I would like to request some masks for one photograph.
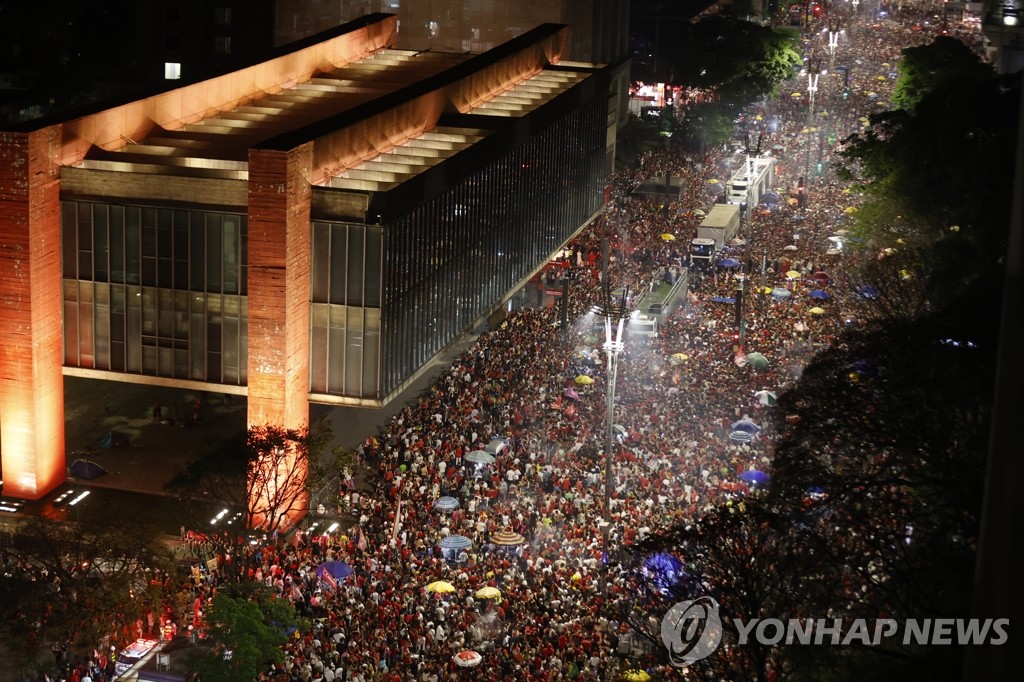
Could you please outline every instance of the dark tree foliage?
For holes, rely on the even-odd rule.
[[[261,586],[250,584],[244,586],[238,585],[216,595],[206,616],[211,624],[210,636],[213,646],[207,654],[192,661],[190,666],[207,682],[251,682],[271,663],[281,663],[284,659],[283,647],[291,630],[302,624],[290,602],[273,594]]]
[[[954,88],[965,86],[974,81],[990,80],[994,74],[992,67],[982,62],[977,55],[958,39],[947,36],[938,36],[931,44],[914,46],[904,49],[898,66],[899,74],[891,101],[897,109],[913,110],[925,95],[941,87],[950,86]]]
[[[50,646],[53,642],[67,644],[71,652],[89,652],[111,634],[115,637],[113,644],[122,645],[135,639],[135,622],[140,619],[148,625],[148,614],[160,614],[164,579],[173,569],[173,560],[167,548],[154,539],[157,535],[153,530],[136,524],[111,523],[97,524],[59,524],[44,518],[31,518],[18,525],[17,531],[3,538],[2,560],[6,568],[0,575],[0,607],[6,615],[10,648],[27,671],[44,659],[52,662]]]
[[[896,246],[897,239],[911,247],[929,249],[932,269],[945,286],[934,289],[936,296],[946,297],[968,285],[971,280],[997,267],[1005,252],[1013,181],[1013,163],[1020,96],[1019,79],[1007,80],[988,71],[988,76],[969,79],[936,76],[930,85],[918,77],[912,89],[921,96],[912,110],[889,111],[874,117],[870,130],[849,138],[840,154],[844,160],[841,176],[857,181],[867,197],[858,217],[858,230],[876,247]],[[925,63],[930,52],[948,53],[947,41],[915,49],[914,58]]]
[[[330,489],[331,494],[328,498],[316,500],[332,506],[337,503],[338,485],[343,469],[351,465],[351,454],[333,444],[334,438],[330,421],[321,419],[308,428],[291,430],[273,426],[259,426],[222,441],[205,454],[190,463],[166,484],[167,490],[183,497],[203,499],[234,512],[244,514],[243,528],[276,528],[294,512],[305,513],[314,494]],[[231,536],[232,555],[243,557],[237,544],[245,541],[240,529]],[[231,563],[236,570],[236,577],[241,578],[247,568],[242,560]],[[273,484],[268,483],[268,477],[275,471],[278,477]]]
[[[698,22],[682,25],[673,43],[673,82],[685,86],[717,91],[722,101],[734,104],[743,104],[760,95],[774,95],[780,83],[791,76],[794,68],[801,63],[797,34],[787,29],[774,29],[751,22],[713,15]]]

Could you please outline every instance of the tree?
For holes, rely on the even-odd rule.
[[[667,650],[661,639],[661,618],[676,603],[709,595],[719,603],[723,637],[715,653],[687,669],[688,678],[712,680],[726,679],[769,680],[786,665],[782,650],[749,640],[741,646],[734,618],[749,623],[752,619],[802,617],[825,601],[821,596],[833,587],[826,581],[817,580],[828,563],[829,548],[817,534],[755,500],[723,504],[691,524],[674,527],[643,542],[631,568],[631,598],[621,603],[622,609],[616,616],[653,644],[652,649],[667,661]],[[648,559],[663,552],[684,558],[686,575],[667,584],[643,570]]]
[[[20,569],[0,575],[0,608],[10,616],[8,634],[21,664],[30,669],[51,658],[50,645],[55,642],[68,644],[71,650],[89,652],[101,641],[123,644],[136,638],[138,626],[148,633],[150,615],[159,614],[163,604],[163,577],[173,570],[173,558],[154,530],[134,524],[107,523],[94,525],[62,523],[36,517],[25,520],[4,542],[5,559]]]
[[[684,139],[687,144],[702,151],[709,147],[717,146],[725,143],[733,136],[735,129],[732,114],[727,107],[717,102],[704,102],[691,107],[687,112],[684,123]]]
[[[283,646],[288,638],[288,633],[302,623],[290,602],[271,594],[257,585],[249,585],[247,590],[235,590],[234,595],[223,591],[215,596],[206,616],[210,624],[210,638],[214,645],[207,655],[193,660],[192,666],[204,682],[252,682],[269,663],[281,663],[284,659]]]
[[[992,67],[982,62],[979,57],[958,39],[947,36],[939,36],[930,44],[905,48],[898,66],[899,74],[891,101],[892,105],[898,109],[913,110],[927,94],[942,87],[951,86],[955,88],[977,80],[990,80],[994,74]]]
[[[713,15],[696,23],[682,25],[673,56],[675,82],[686,86],[718,91],[721,100],[734,105],[743,106],[756,96],[776,94],[779,83],[791,76],[794,68],[801,63],[798,35],[789,29],[774,29],[750,22]]]
[[[865,193],[865,202],[857,216],[857,230],[877,248],[896,246],[897,239],[911,247],[927,249],[938,280],[948,283],[943,295],[957,291],[967,284],[967,279],[994,272],[1005,252],[1013,181],[1014,140],[1020,100],[1019,79],[1007,79],[991,74],[979,80],[941,79],[910,109],[891,111],[873,117],[871,129],[845,140],[840,171],[841,177],[854,180]],[[948,42],[918,48],[912,54],[918,62],[927,62],[930,51],[945,52]]]
[[[329,420],[321,419],[313,424],[311,428],[289,429],[268,425],[249,428],[247,432],[224,440],[206,454],[191,462],[166,484],[169,491],[215,502],[227,509],[243,513],[245,528],[271,530],[288,526],[308,511],[310,497],[315,491],[331,490],[336,503],[342,470],[351,464],[351,454],[334,445],[333,431]],[[236,550],[245,539],[234,533],[228,544]],[[238,571],[245,569],[242,562],[235,562]],[[241,552],[233,551],[235,557]]]

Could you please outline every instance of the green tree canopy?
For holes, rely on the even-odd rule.
[[[673,65],[673,82],[686,86],[718,90],[722,99],[731,103],[744,104],[757,95],[775,95],[779,83],[792,75],[792,70],[801,63],[798,34],[790,29],[775,29],[750,22],[714,15],[695,23],[684,24],[674,44]]]
[[[947,36],[939,36],[932,43],[907,48],[902,51],[902,57],[898,65],[899,74],[891,101],[892,105],[898,109],[913,110],[928,93],[945,86],[957,87],[966,86],[972,81],[989,80],[994,74],[992,67],[982,62],[979,57],[958,39]]]
[[[238,593],[233,596],[224,592],[216,595],[206,615],[210,625],[210,638],[214,645],[206,656],[195,659],[192,664],[204,682],[251,682],[271,663],[281,663],[284,657],[282,646],[287,641],[289,631],[301,624],[290,602],[258,589],[245,594]]]
[[[1011,201],[1016,130],[1020,98],[1019,80],[1000,77],[990,73],[987,78],[971,81],[944,79],[922,95],[915,107],[877,114],[866,132],[849,137],[841,154],[840,176],[857,181],[867,197],[857,216],[857,229],[876,247],[895,246],[898,242],[927,250],[947,293],[964,287],[969,279],[995,269],[1005,251]],[[945,42],[916,50],[946,52],[949,45]]]

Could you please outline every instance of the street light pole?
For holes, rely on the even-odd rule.
[[[624,348],[623,335],[625,316],[625,303],[628,291],[624,291],[621,302],[614,304],[611,300],[609,286],[605,282],[605,302],[604,306],[605,326],[605,342],[603,346],[607,357],[607,388],[605,460],[603,513],[605,521],[610,523],[610,504],[614,442],[615,392],[617,380],[618,356]]]
[[[838,46],[838,41],[841,28],[841,19],[830,20],[829,22],[828,33],[829,63],[829,69],[833,69],[834,63],[835,53]]]
[[[815,99],[818,88],[818,81],[821,71],[821,59],[811,58],[808,62],[807,72],[808,82],[807,88],[809,97],[809,110],[808,121],[812,120],[814,115]]]

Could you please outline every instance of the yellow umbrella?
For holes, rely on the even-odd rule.
[[[689,356],[683,353],[677,353],[670,356],[669,361],[670,366],[678,366],[682,364],[687,361]]]
[[[798,203],[798,199],[797,199],[793,197],[788,197],[786,200],[787,204],[791,205],[795,205]]]
[[[850,207],[846,207],[843,212],[847,215],[851,215],[857,212],[857,207],[851,206]]]
[[[480,599],[492,599],[501,600],[502,594],[498,588],[491,586],[486,586],[476,591],[475,596]]]
[[[797,98],[801,97],[802,95],[802,93],[798,91],[792,93],[792,97]]]
[[[884,62],[880,65],[886,68],[888,68],[891,66],[890,63],[886,62]]]
[[[673,241],[677,238],[672,234],[668,233],[664,233],[660,235],[660,237],[663,241]]]
[[[883,81],[885,81],[887,77],[880,75],[876,77],[876,80]]]
[[[632,669],[624,672],[622,679],[627,682],[649,682],[650,676],[646,671],[637,669]]]
[[[819,315],[824,314],[825,310],[819,307],[812,307],[808,312],[809,314],[814,315]]]
[[[756,291],[759,293],[769,294],[772,292],[773,288],[768,286],[763,286],[765,287],[759,287]]]
[[[720,184],[720,181],[716,179],[710,179],[706,182],[709,184]]]
[[[800,272],[793,270],[785,272],[785,276],[789,279],[798,279],[802,276]]]
[[[594,380],[590,377],[586,375],[580,375],[576,377],[575,382],[580,385],[589,385],[594,383]]]
[[[426,587],[426,592],[441,593],[450,593],[455,591],[455,588],[452,584],[445,581],[436,581],[428,584]]]

